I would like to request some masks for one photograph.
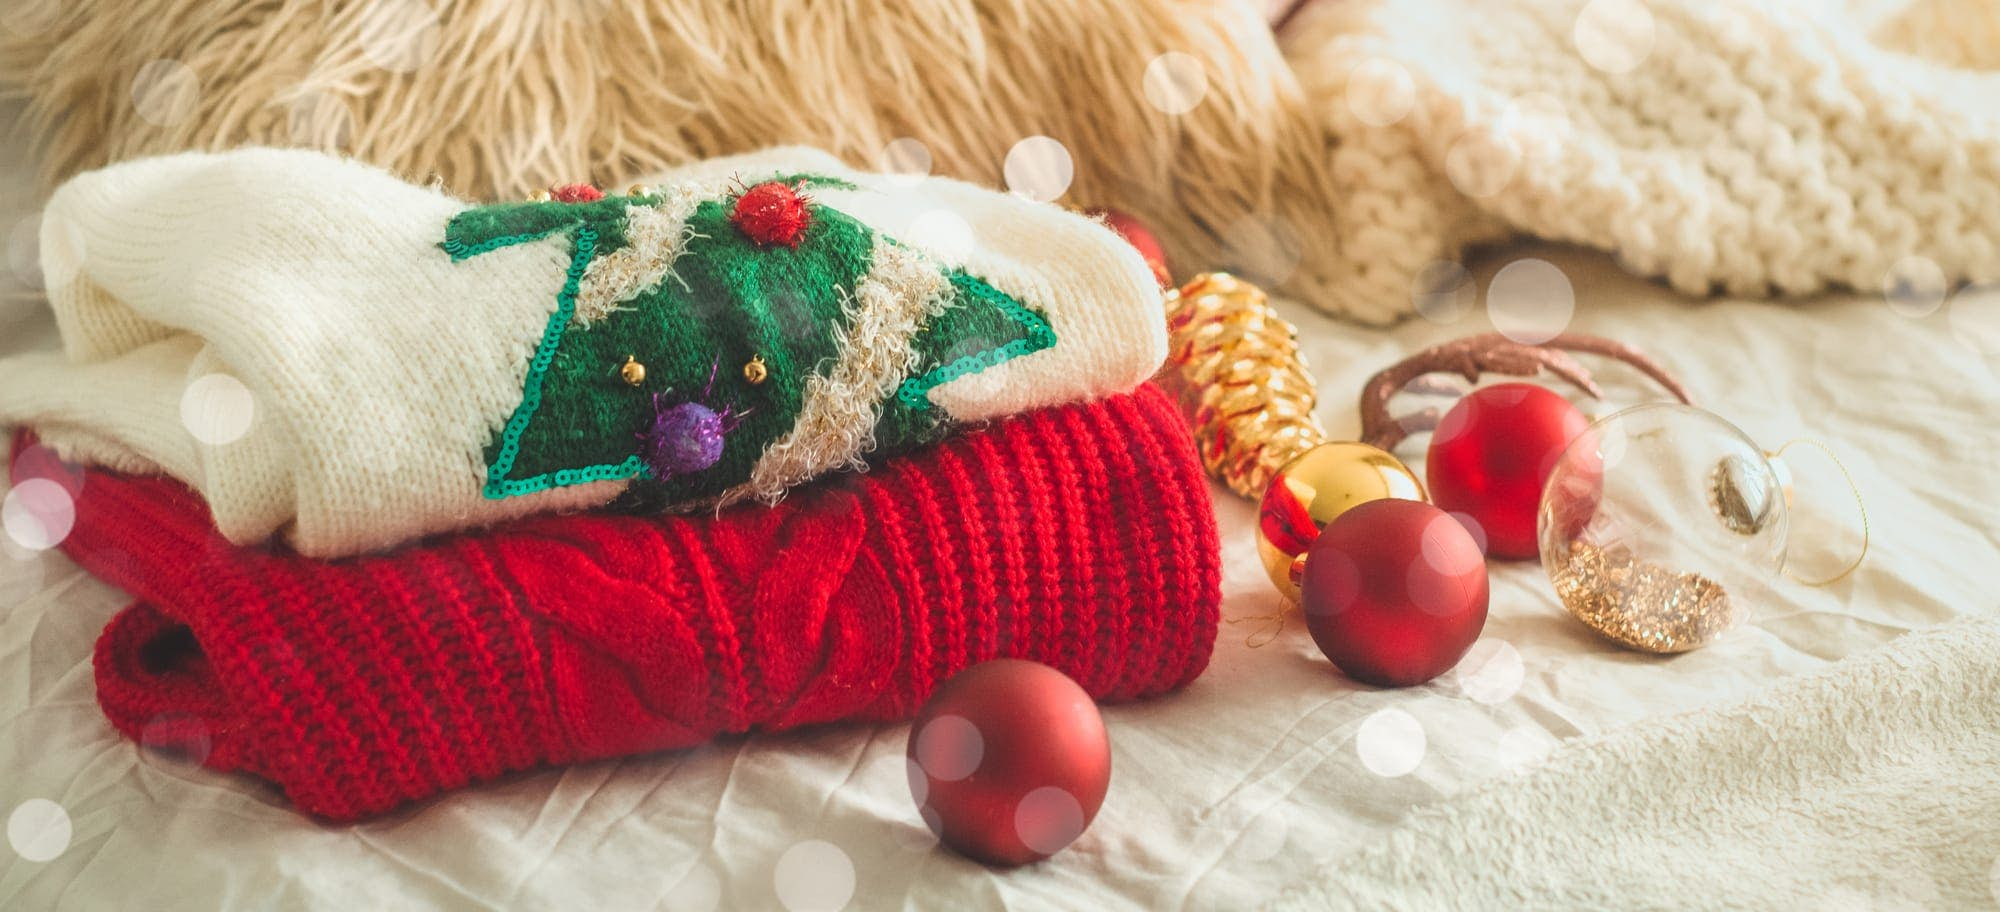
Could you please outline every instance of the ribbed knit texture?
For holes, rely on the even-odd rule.
[[[701,517],[562,516],[527,519],[482,535],[457,535],[388,555],[327,563],[226,542],[192,492],[168,479],[89,471],[77,498],[77,523],[62,548],[81,565],[139,598],[106,627],[95,657],[100,704],[119,731],[155,744],[203,746],[207,765],[272,779],[304,811],[334,819],[354,819],[513,770],[699,744],[715,735],[846,720],[907,718],[942,679],[976,661],[1002,656],[1041,660],[1069,674],[1097,699],[1124,700],[1175,689],[1203,671],[1214,643],[1220,598],[1218,545],[1206,485],[1182,420],[1167,397],[1148,386],[1132,395],[1031,413],[803,491],[772,509],[754,506]]]

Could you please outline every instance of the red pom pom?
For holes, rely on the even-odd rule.
[[[552,188],[550,192],[551,199],[558,202],[569,203],[584,203],[593,202],[603,199],[605,195],[601,190],[591,184],[583,183],[576,183]]]
[[[1543,488],[1565,446],[1588,427],[1590,421],[1562,395],[1541,386],[1523,383],[1504,383],[1473,390],[1442,417],[1433,435],[1426,460],[1427,485],[1434,504],[1449,512],[1468,514],[1486,535],[1488,553],[1496,558],[1527,559],[1538,555],[1537,513]]]
[[[1418,501],[1388,498],[1360,503],[1338,516],[1309,548],[1301,589],[1301,607],[1315,643],[1336,667],[1352,679],[1379,686],[1411,686],[1430,680],[1455,666],[1478,638],[1486,619],[1489,594],[1487,571],[1477,543],[1457,520],[1436,508]]]
[[[1137,251],[1151,269],[1158,284],[1163,288],[1172,286],[1172,278],[1163,247],[1155,235],[1137,218],[1127,213],[1113,209],[1091,209],[1088,214],[1099,217]]]
[[[750,188],[738,196],[731,214],[732,222],[747,236],[761,245],[770,246],[779,245],[795,248],[810,221],[808,200],[793,187],[777,182],[767,182]]]

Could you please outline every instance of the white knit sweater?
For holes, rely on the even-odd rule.
[[[1316,0],[1284,30],[1283,50],[1328,123],[1330,164],[1339,193],[1329,214],[1341,243],[1312,303],[1373,323],[1409,314],[1431,264],[1459,256],[1465,246],[1525,234],[1613,251],[1624,265],[1691,294],[1803,294],[1831,285],[1921,299],[1939,297],[1950,282],[2000,280],[2000,9],[1974,0],[1860,4],[1807,0],[1740,3],[1704,0]]]
[[[523,400],[524,380],[571,267],[570,239],[553,235],[456,261],[439,247],[448,223],[469,204],[361,164],[309,152],[255,149],[219,154],[191,153],[130,162],[79,176],[59,189],[45,210],[41,251],[64,351],[0,361],[0,424],[29,424],[65,456],[130,470],[167,472],[200,492],[231,541],[254,542],[281,533],[303,554],[330,558],[530,513],[602,505],[627,487],[623,478],[554,486],[517,496],[489,497],[487,447]],[[873,273],[840,294],[858,314],[839,338],[843,348],[808,384],[794,434],[769,449],[742,494],[772,494],[826,470],[856,464],[867,452],[882,393],[912,360],[908,334],[938,309],[939,270],[961,268],[1043,315],[1056,343],[930,388],[929,403],[960,423],[1136,387],[1156,370],[1166,350],[1157,289],[1139,255],[1101,224],[1053,207],[943,179],[910,182],[853,172],[821,153],[790,148],[712,161],[660,177],[663,201],[648,212],[670,220],[679,186],[707,197],[778,174],[814,173],[853,183],[813,191],[814,199],[901,243],[878,246]],[[643,263],[600,257],[582,277],[577,320],[602,319],[641,285],[676,279]],[[659,239],[669,266],[685,231],[676,222]]]

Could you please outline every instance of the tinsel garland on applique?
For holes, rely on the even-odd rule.
[[[940,385],[1056,343],[1046,317],[964,270],[942,270],[919,252],[808,196],[814,189],[854,189],[843,180],[791,174],[751,188],[732,182],[700,182],[622,196],[500,204],[470,209],[451,219],[441,248],[457,262],[512,245],[566,235],[570,243],[569,271],[527,370],[521,401],[486,447],[486,497],[496,499],[596,481],[630,479],[627,506],[672,509],[756,497],[768,500],[822,472],[938,440],[949,432],[951,421],[928,397]],[[685,426],[684,417],[720,437],[720,456],[701,468],[671,472],[647,457],[648,437]],[[740,211],[748,193],[770,194],[801,207],[771,224]]]

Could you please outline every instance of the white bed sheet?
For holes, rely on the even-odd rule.
[[[544,771],[458,792],[359,826],[326,826],[296,815],[270,787],[143,753],[113,732],[96,708],[89,659],[94,636],[126,599],[53,553],[31,554],[10,543],[0,561],[0,814],[36,797],[63,807],[73,832],[59,856],[41,863],[0,848],[0,908],[782,908],[781,893],[875,909],[944,907],[1238,909],[1256,905],[1333,859],[1379,839],[1414,809],[1518,769],[1565,742],[1748,696],[1768,684],[1964,613],[1994,613],[1995,506],[2000,504],[2000,298],[1968,292],[1919,317],[1865,294],[1791,303],[1690,302],[1618,272],[1604,256],[1560,247],[1520,246],[1484,256],[1473,268],[1480,289],[1498,266],[1528,256],[1556,264],[1576,289],[1574,328],[1640,343],[1685,377],[1696,395],[1768,446],[1806,435],[1838,448],[1866,492],[1875,543],[1863,571],[1825,590],[1780,582],[1760,594],[1753,623],[1707,649],[1669,659],[1633,654],[1603,642],[1563,614],[1537,565],[1495,565],[1488,637],[1519,653],[1520,687],[1495,703],[1471,699],[1457,674],[1407,691],[1361,688],[1334,673],[1296,623],[1269,646],[1245,645],[1254,623],[1224,627],[1209,672],[1179,694],[1104,710],[1114,745],[1114,781],[1099,818],[1077,845],[1047,863],[995,872],[938,849],[915,815],[902,772],[906,725],[848,726],[727,741],[701,749]],[[1392,331],[1359,330],[1290,306],[1325,394],[1320,413],[1337,436],[1355,433],[1354,393],[1368,374],[1421,345],[1491,327],[1479,305],[1448,325],[1421,319]],[[1835,567],[1856,545],[1852,502],[1830,468],[1802,455],[1794,537],[1802,571]],[[1279,606],[1255,559],[1250,506],[1216,489],[1226,560],[1225,617],[1266,616]],[[1362,763],[1357,729],[1383,708],[1404,710],[1424,729],[1422,760],[1407,776],[1382,777]],[[0,318],[0,352],[53,344],[47,323]],[[1603,368],[1615,402],[1646,395],[1629,371]],[[793,853],[811,839],[834,846]]]

